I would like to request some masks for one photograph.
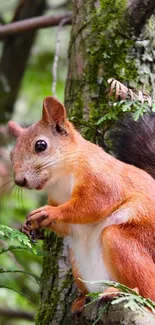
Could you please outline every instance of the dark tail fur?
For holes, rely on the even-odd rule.
[[[152,114],[147,114],[142,117],[137,121],[134,121],[131,116],[128,115],[117,123],[113,129],[108,134],[108,141],[111,145],[110,146],[116,158],[122,161],[136,166],[144,170],[150,174],[155,179],[155,113],[150,113]]]

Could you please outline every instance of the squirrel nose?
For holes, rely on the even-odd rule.
[[[14,183],[15,181],[15,184],[21,187],[22,187],[26,186],[27,182],[27,181],[25,177],[23,178],[18,178],[20,179],[16,178],[15,177]]]

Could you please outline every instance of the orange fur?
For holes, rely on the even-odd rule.
[[[86,304],[86,298],[85,296],[81,296],[77,298],[73,303],[71,309],[72,315],[75,316],[82,312],[84,308],[84,307]]]
[[[104,259],[109,270],[111,274],[115,280],[128,286],[132,288],[137,286],[139,290],[139,293],[145,297],[149,297],[153,300],[155,300],[155,287],[154,283],[155,279],[155,266],[151,252],[149,252],[149,246],[146,246],[147,242],[150,238],[146,238],[144,243],[144,238],[142,235],[142,229],[131,224],[131,225],[126,224],[124,225],[116,225],[108,227],[103,232],[102,239],[103,249],[103,253]],[[150,232],[147,235],[147,229],[143,236],[149,236],[154,234]]]
[[[52,197],[52,189],[49,198],[49,205],[39,208],[28,215],[29,226],[29,230],[45,227],[49,228],[64,236],[73,235],[75,230],[74,225],[80,226],[89,225],[96,227],[97,225],[105,220],[112,220],[111,225],[109,225],[103,230],[101,238],[98,239],[103,252],[103,259],[112,278],[132,288],[138,287],[142,295],[151,298],[155,301],[155,246],[154,242],[155,224],[155,181],[145,172],[135,167],[122,163],[105,152],[99,147],[85,140],[81,136],[74,128],[71,123],[66,120],[66,114],[63,105],[55,99],[48,98],[44,100],[43,117],[38,123],[26,129],[22,129],[18,127],[16,132],[15,125],[12,126],[11,132],[18,137],[16,145],[12,152],[12,159],[15,178],[26,178],[26,188],[45,188],[48,181],[47,190],[50,182],[56,185],[60,178],[68,177],[67,189],[64,196],[60,199],[58,195]],[[49,141],[49,146],[46,152],[39,153],[37,160],[34,150],[35,140],[43,136]],[[75,280],[79,288],[85,291],[85,289],[78,280],[79,272],[76,262],[72,260],[72,265]],[[47,162],[49,158],[51,165]]]

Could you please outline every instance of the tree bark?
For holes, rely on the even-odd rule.
[[[100,4],[97,0],[74,0],[73,11],[73,21],[69,51],[69,63],[68,74],[65,93],[65,103],[70,115],[74,116],[74,121],[81,121],[83,119],[88,127],[90,121],[96,122],[107,110],[107,90],[106,79],[113,77],[121,81],[132,81],[136,79],[138,73],[134,63],[131,49],[134,43],[130,36],[135,36],[135,31],[133,21],[131,18],[131,7],[124,1],[120,0],[116,1],[101,0]],[[44,324],[45,325],[71,324],[70,311],[71,300],[74,295],[74,289],[71,276],[69,282],[64,280],[68,274],[70,266],[67,258],[66,245],[63,250],[62,240],[51,234],[45,241],[45,247],[49,254],[44,259],[42,279],[41,302],[36,321],[36,325]],[[118,307],[114,307],[109,313],[103,316],[103,321],[97,324],[123,324],[123,317],[126,321],[126,324],[143,324],[143,322],[132,320],[137,317],[132,311],[131,316],[127,323],[126,317],[129,317],[129,309],[126,316],[124,311],[117,313],[118,318],[113,318],[116,312]],[[92,324],[96,317],[97,308],[94,309],[95,317],[91,318],[90,314],[94,313],[91,305],[84,310],[82,315],[73,320],[74,324]],[[88,128],[84,129],[86,137],[94,141],[98,142],[98,134],[96,128]],[[143,14],[143,25],[149,17],[151,12],[147,16]],[[56,259],[61,256],[60,262]],[[127,9],[130,8],[130,16]],[[129,21],[124,17],[130,17]],[[64,272],[61,278],[62,268]],[[108,126],[106,121],[105,129]],[[139,30],[142,25],[140,22]],[[60,290],[62,295],[60,299]],[[67,293],[71,292],[71,296]],[[53,256],[56,257],[53,261]]]
[[[71,324],[71,316],[70,312],[71,302],[75,299],[76,293],[76,289],[72,277],[71,267],[69,262],[67,246],[63,240],[53,233],[49,233],[49,234],[45,241],[44,249],[46,254],[44,258],[43,267],[41,293],[41,302],[36,318],[36,325],[42,325],[40,324],[49,325],[56,325],[60,324],[63,325],[67,325]]]
[[[155,4],[154,0],[128,0],[128,8],[125,14],[125,19],[127,19],[129,26],[134,29],[134,34],[137,38],[138,37],[146,23],[154,11],[155,9]]]
[[[65,103],[70,115],[74,117],[78,127],[83,118],[87,120],[95,122],[107,112],[107,105],[108,101],[107,92],[107,80],[112,77],[125,83],[130,82],[136,83],[139,79],[137,67],[135,61],[136,54],[133,50],[141,30],[155,8],[155,2],[153,1],[127,1],[107,1],[103,0],[99,1],[89,0],[86,2],[82,0],[77,2],[74,1],[73,14],[73,19],[74,23],[72,28],[70,45],[69,50],[69,63],[68,76],[66,84],[65,97]],[[84,129],[86,136],[95,142],[100,142],[97,126],[93,133]],[[106,130],[112,122],[106,122],[102,127]],[[146,11],[142,10],[145,6],[145,3],[149,4]]]
[[[0,119],[0,123],[3,123],[9,119],[11,114],[13,110],[13,106],[16,100],[21,82],[25,69],[29,56],[29,55],[36,33],[35,31],[29,31],[22,34],[13,36],[9,36],[5,39],[3,47],[3,51],[0,63],[0,106],[1,110]],[[14,16],[13,21],[18,21],[33,17],[38,16],[42,14],[45,8],[45,0],[33,0],[33,2],[30,0],[20,1]]]

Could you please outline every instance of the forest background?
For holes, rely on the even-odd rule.
[[[63,103],[64,95],[65,82],[67,74],[67,53],[70,35],[71,26],[66,26],[58,31],[58,27],[50,27],[46,29],[38,30],[20,88],[17,100],[14,107],[12,119],[22,124],[29,125],[33,123],[39,119],[41,115],[43,99],[48,95],[52,95],[53,75],[53,62],[56,49],[56,43],[60,41],[59,59],[57,72],[56,95]],[[14,273],[0,273],[0,324],[25,325],[30,324],[29,318],[32,319],[33,315],[37,308],[39,301],[39,285],[33,277],[24,274]],[[25,191],[21,196],[17,189],[12,190],[8,189],[8,184],[5,186],[2,185],[9,182],[9,178],[0,176],[0,224],[6,225],[11,227],[20,229],[26,215],[30,211],[38,207],[44,200],[44,195],[33,192]],[[17,269],[35,274],[36,276],[40,276],[42,267],[42,256],[38,256],[27,251],[15,252],[11,255],[6,253],[0,256],[0,268],[10,270]],[[7,24],[11,21],[18,1],[14,0],[7,1],[3,0],[0,3],[0,15]],[[1,129],[0,137],[3,142],[3,151],[0,155],[1,161],[10,166],[9,159],[9,153],[11,146],[11,142]],[[61,14],[64,10],[63,4],[61,8],[62,1],[48,1],[47,8],[44,12],[48,11],[49,15],[54,15]],[[23,316],[25,320],[14,318],[9,314],[9,310],[19,311],[23,310],[28,313]],[[8,317],[3,318],[1,314],[5,311],[8,312]],[[3,44],[1,41],[0,46],[1,55],[3,50]],[[4,247],[4,242],[0,241],[0,248]],[[14,244],[9,241],[6,241],[8,246]],[[5,286],[14,289],[12,290],[4,288]],[[20,294],[14,291],[20,292]]]

